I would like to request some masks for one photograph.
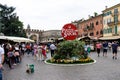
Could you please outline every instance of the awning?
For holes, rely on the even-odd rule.
[[[11,40],[15,42],[33,42],[35,41],[27,38],[21,37],[8,37],[8,40]]]
[[[59,40],[63,40],[65,38],[62,37],[60,38],[57,39]]]
[[[0,36],[0,39],[7,40],[7,37],[5,36]]]
[[[10,40],[14,42],[33,42],[35,41],[27,38],[21,37],[19,37],[7,36],[0,36],[0,39],[6,40]]]
[[[41,41],[41,43],[46,43],[53,42],[53,40],[43,40],[45,41]]]
[[[99,38],[92,36],[82,36],[84,37],[79,37],[78,40],[82,40],[83,39],[88,38],[92,40],[97,40]]]
[[[120,36],[107,36],[103,37],[100,37],[99,40],[113,40],[120,39]]]

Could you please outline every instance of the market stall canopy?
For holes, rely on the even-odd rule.
[[[41,41],[41,43],[46,43],[53,42],[53,40],[43,40],[45,41]]]
[[[5,36],[0,36],[0,39],[5,40],[7,40],[7,37]]]
[[[6,40],[10,40],[16,42],[33,42],[35,41],[27,38],[22,37],[18,37],[6,36],[0,36],[0,39]]]
[[[88,38],[92,40],[97,40],[98,38],[97,37],[89,36],[82,36],[84,37],[79,37],[78,40],[80,40]]]
[[[100,37],[99,40],[115,40],[120,39],[120,36],[106,36],[104,37]]]

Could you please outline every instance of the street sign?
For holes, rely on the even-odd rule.
[[[65,24],[62,29],[61,31],[62,37],[66,40],[72,40],[76,39],[78,35],[78,31],[76,27],[76,26],[71,23],[67,24]]]

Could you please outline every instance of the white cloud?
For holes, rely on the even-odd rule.
[[[110,7],[115,5],[119,3],[119,0],[0,0],[1,3],[3,4],[7,4],[7,6],[11,6],[16,7],[16,12],[22,22],[24,22],[24,28],[26,28],[29,23],[31,27],[31,28],[36,29],[47,30],[56,29],[60,29],[65,25],[63,24],[70,23],[72,21],[82,19],[80,18],[85,18],[85,20],[88,16],[89,15],[93,15],[95,11],[96,12],[100,14],[101,14],[105,7],[106,6]]]

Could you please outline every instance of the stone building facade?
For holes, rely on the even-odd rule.
[[[78,31],[78,35],[79,37],[90,36],[98,38],[102,36],[103,34],[103,21],[102,14],[98,15],[96,14],[93,16],[89,16],[89,19],[85,20],[82,20],[78,21],[77,25]]]
[[[31,29],[29,24],[27,27],[27,29],[24,29],[26,33],[27,37],[33,40],[37,43],[44,43],[53,42],[59,38],[61,38],[61,30],[49,30],[45,31],[43,30]]]
[[[33,29],[30,28],[30,24],[29,26],[28,24],[27,29],[24,29],[28,38],[33,40],[37,43],[41,42],[42,38],[41,40],[42,36],[42,35],[44,31],[43,30]]]
[[[106,6],[106,9],[102,11],[103,13],[103,34],[104,38],[106,36],[120,36],[120,3],[118,4],[113,6],[109,8]]]
[[[42,35],[42,39],[41,42],[44,43],[51,42],[55,42],[55,40],[58,40],[56,39],[61,38],[61,30],[47,30],[49,31],[44,31]]]

